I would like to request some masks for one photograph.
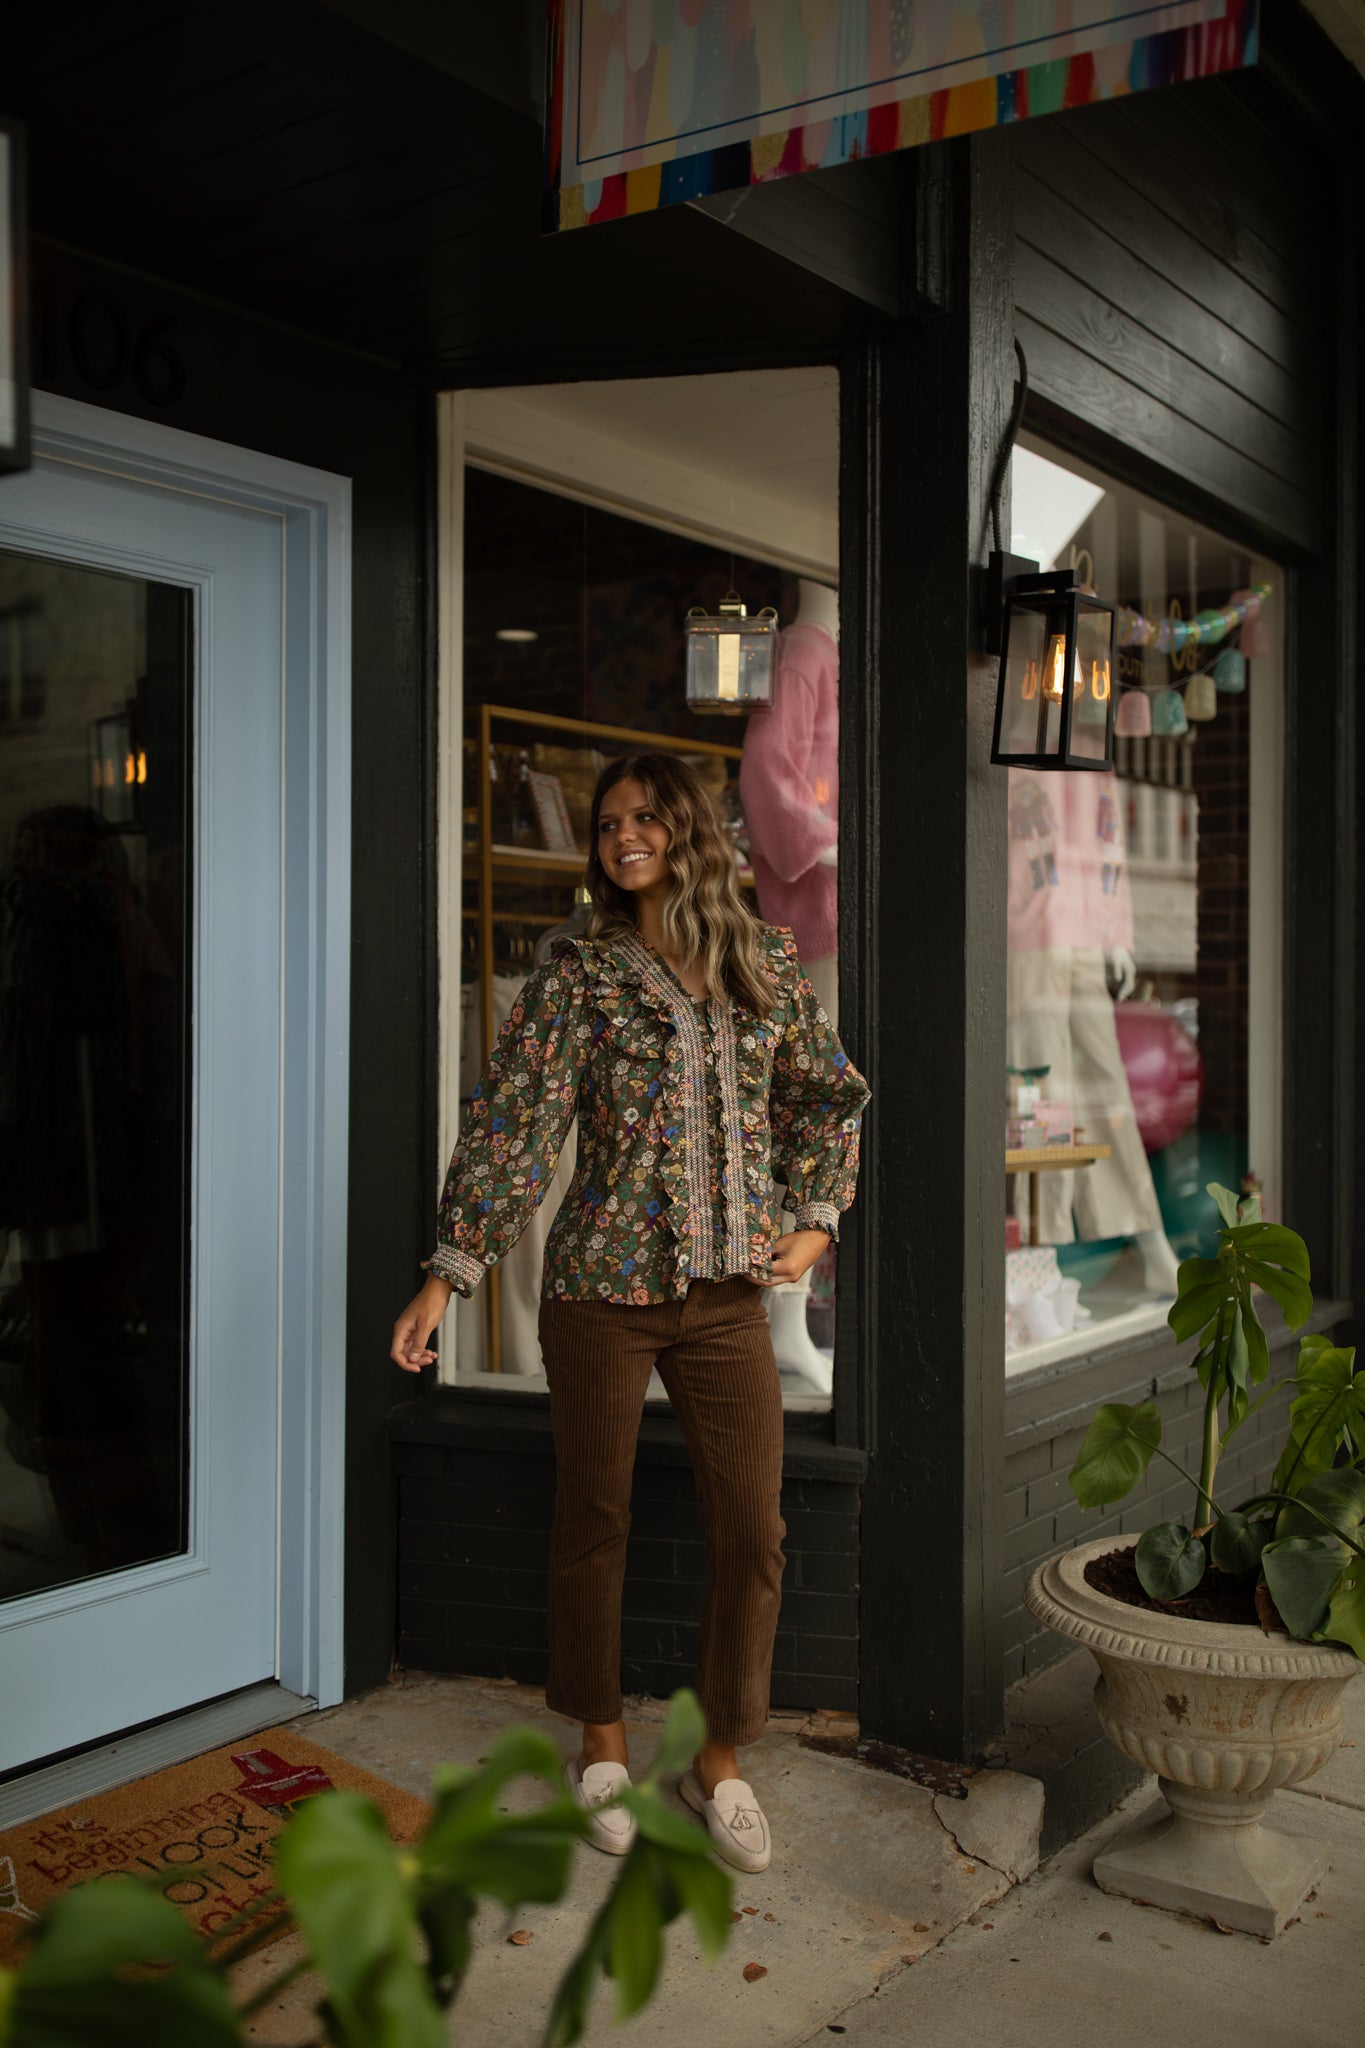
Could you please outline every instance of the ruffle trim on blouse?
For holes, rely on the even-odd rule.
[[[667,1224],[679,1248],[683,1272],[710,1278],[719,1260],[725,1272],[745,1271],[758,1261],[750,1240],[745,1151],[745,1117],[740,1094],[737,1038],[747,1027],[747,1013],[731,1002],[719,1015],[712,1004],[712,1042],[720,1091],[725,1196],[721,1243],[708,1180],[709,1124],[706,1065],[707,1035],[696,1006],[654,950],[635,934],[594,939],[569,934],[555,942],[554,952],[573,951],[583,964],[594,1000],[613,1009],[628,985],[666,1027],[659,1181]],[[766,927],[760,963],[781,994],[795,994],[801,978],[790,931]]]

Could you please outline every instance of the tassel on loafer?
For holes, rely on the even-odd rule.
[[[580,1771],[577,1760],[569,1760],[565,1767],[565,1778],[572,1795],[587,1812],[589,1819],[589,1839],[593,1846],[613,1855],[625,1855],[634,1842],[637,1831],[635,1817],[623,1807],[608,1805],[622,1786],[630,1783],[628,1767],[614,1762],[597,1762]]]
[[[679,1790],[686,1803],[703,1818],[718,1854],[727,1862],[741,1871],[752,1873],[766,1869],[771,1861],[772,1847],[767,1820],[748,1783],[739,1779],[720,1780],[709,1799],[696,1772],[690,1769],[679,1780]]]

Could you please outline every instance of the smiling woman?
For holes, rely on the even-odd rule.
[[[772,1852],[763,1811],[739,1774],[735,1746],[757,1740],[765,1725],[782,1571],[782,1397],[768,1321],[757,1289],[800,1279],[834,1237],[855,1189],[861,1116],[868,1094],[802,970],[790,930],[761,924],[743,901],[731,858],[700,778],[668,755],[648,752],[607,765],[593,794],[588,879],[593,909],[585,935],[565,934],[518,995],[478,1084],[445,1180],[427,1283],[396,1321],[390,1357],[409,1373],[434,1360],[429,1341],[455,1290],[467,1297],[517,1241],[551,1179],[570,1123],[580,1124],[577,1165],[546,1244],[539,1326],[556,1452],[556,1509],[550,1549],[547,1704],[583,1723],[583,1748],[568,1782],[588,1807],[616,1791],[628,1765],[621,1714],[620,1611],[636,1436],[650,1377],[657,1369],[678,1417],[696,1475],[709,1563],[698,1650],[698,1681],[709,1731],[682,1786],[726,1859],[749,1871],[765,1868]],[[602,1822],[591,1838],[611,1854],[627,1850],[631,1832]],[[775,1182],[796,1227],[782,1234]]]
[[[830,1023],[836,1023],[838,386],[830,368],[482,392],[460,400],[463,483],[455,560],[463,550],[463,630],[442,717],[468,735],[443,799],[451,912],[458,897],[462,945],[443,948],[442,1173],[485,1059],[531,968],[548,960],[557,934],[584,932],[597,908],[644,917],[669,874],[697,884],[698,929],[646,926],[668,967],[697,1000],[719,987],[715,952],[733,946],[732,994],[763,1007],[764,987],[752,936],[759,920],[788,927]],[[459,1300],[442,1329],[438,1377],[445,1383],[542,1397],[546,1390],[538,1323],[545,1244],[575,1172],[582,1119],[571,1124],[555,1173],[523,1235],[472,1301]],[[686,620],[695,609],[718,615],[735,589],[754,616],[771,607],[780,620],[775,704],[702,716],[688,699]],[[836,1251],[826,1238],[818,1261],[766,1295],[786,1408],[824,1411],[833,1401]],[[705,804],[694,816],[679,792],[678,765],[699,778]],[[599,829],[592,816],[594,788],[608,763],[616,776]],[[640,804],[622,794],[646,753],[655,761]],[[667,1397],[656,1374],[647,1398],[661,1406]]]

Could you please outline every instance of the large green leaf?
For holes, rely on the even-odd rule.
[[[1247,1256],[1243,1262],[1243,1269],[1247,1276],[1275,1299],[1282,1309],[1286,1323],[1291,1329],[1299,1327],[1311,1313],[1313,1302],[1311,1287],[1297,1275],[1270,1264],[1260,1258]]]
[[[1340,1349],[1317,1337],[1302,1340],[1296,1377],[1299,1391],[1291,1406],[1289,1436],[1273,1477],[1272,1490],[1296,1490],[1313,1473],[1331,1467],[1339,1446],[1345,1443],[1357,1457],[1365,1450],[1365,1373],[1355,1373],[1355,1348]]]
[[[617,2020],[627,2019],[645,2004],[655,1989],[662,1958],[661,1915],[652,1860],[660,1853],[653,1845],[645,1843],[629,1857],[610,1896],[609,1951],[614,1988],[614,2007]]]
[[[673,1694],[657,1752],[645,1781],[656,1784],[661,1773],[686,1770],[705,1739],[706,1724],[698,1696],[692,1688],[682,1687]]]
[[[1341,1643],[1352,1649],[1358,1658],[1365,1660],[1365,1561],[1353,1555],[1334,1590],[1325,1619],[1313,1639]]]
[[[1210,1535],[1210,1552],[1214,1565],[1222,1572],[1236,1575],[1250,1570],[1258,1565],[1264,1546],[1274,1535],[1274,1524],[1272,1518],[1264,1517],[1254,1520],[1237,1511],[1229,1511],[1217,1517]]]
[[[1297,1233],[1283,1226],[1262,1222],[1241,1225],[1233,1234],[1239,1253],[1281,1268],[1306,1282],[1311,1279],[1310,1260],[1305,1242]]]
[[[1096,1507],[1120,1501],[1140,1482],[1161,1439],[1161,1415],[1155,1400],[1135,1405],[1108,1403],[1097,1409],[1068,1478],[1074,1495],[1082,1507]]]
[[[1269,1368],[1269,1349],[1264,1329],[1256,1312],[1250,1288],[1245,1286],[1239,1297],[1242,1326],[1248,1349],[1248,1372],[1252,1384],[1259,1384],[1266,1378]]]
[[[1225,1229],[1239,1224],[1239,1209],[1242,1205],[1239,1196],[1231,1190],[1217,1183],[1211,1183],[1206,1185],[1206,1191],[1215,1204],[1221,1222]]]
[[[1276,1537],[1323,1535],[1326,1529],[1359,1544],[1365,1517],[1365,1473],[1355,1467],[1337,1467],[1315,1473],[1296,1489],[1293,1501],[1281,1508],[1276,1524]]]
[[[429,1892],[419,1900],[417,1915],[427,1946],[427,1978],[433,1994],[442,2007],[448,2005],[459,1990],[472,1954],[471,1926],[477,1910],[477,1899],[458,1885]]]
[[[1250,1366],[1249,1350],[1242,1306],[1239,1302],[1234,1309],[1228,1348],[1228,1375],[1231,1385],[1240,1390],[1245,1404]]]
[[[129,1877],[117,1876],[75,1887],[59,1895],[42,1913],[34,1934],[34,1944],[13,1987],[8,2039],[12,2048],[178,2048],[240,2048],[242,2035],[223,1977],[205,1962],[201,1942],[186,1917],[151,1885]],[[131,1965],[171,1964],[167,1974],[130,1979],[121,1974]]]
[[[35,1931],[35,1945],[23,1971],[26,1984],[85,1982],[131,1963],[194,1963],[201,1957],[201,1941],[185,1915],[152,1884],[132,1876],[120,1875],[73,1887],[57,1896],[46,1909]]]
[[[1262,1552],[1262,1569],[1276,1607],[1291,1635],[1307,1641],[1322,1627],[1350,1554],[1335,1538],[1290,1536],[1272,1541]]]
[[[582,1807],[567,1797],[527,1816],[496,1814],[481,1835],[438,1848],[425,1842],[418,1846],[417,1862],[425,1880],[444,1887],[456,1886],[478,1895],[494,1898],[511,1909],[527,1902],[554,1902],[566,1889],[575,1845],[587,1834],[587,1818]]]
[[[714,1962],[726,1945],[730,1935],[733,1888],[728,1874],[709,1857],[675,1857],[670,1864],[670,1872],[681,1898],[682,1906],[690,1916],[704,1956],[708,1962]]]
[[[710,1836],[698,1822],[686,1818],[667,1805],[654,1793],[641,1787],[632,1786],[623,1790],[619,1802],[635,1815],[640,1833],[659,1846],[675,1850],[681,1854],[708,1855],[710,1850]]]
[[[1178,1294],[1168,1313],[1168,1323],[1178,1340],[1183,1341],[1196,1335],[1235,1291],[1235,1277],[1221,1259],[1191,1258],[1181,1263],[1178,1269]]]
[[[417,1957],[415,1900],[378,1808],[358,1793],[335,1791],[314,1795],[291,1818],[277,1840],[275,1858],[278,1881],[290,1901],[313,1958],[328,1987],[327,2019],[339,2048],[444,2048],[444,2022]]]
[[[1174,1600],[1192,1591],[1204,1576],[1207,1558],[1202,1544],[1184,1525],[1169,1521],[1155,1525],[1143,1532],[1135,1549],[1134,1560],[1139,1581],[1150,1597],[1164,1601]]]
[[[604,1915],[600,1912],[594,1919],[583,1944],[569,1965],[556,1990],[542,2037],[542,2048],[573,2048],[583,2035],[590,1998],[598,1973],[606,1965],[608,1929]]]

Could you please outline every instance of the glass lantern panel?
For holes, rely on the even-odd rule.
[[[1058,701],[1049,699],[1045,689],[1050,641],[1047,610],[1014,601],[1011,609],[1006,664],[1007,681],[1001,728],[1000,752],[1010,755],[1036,755],[1056,752],[1059,734]]]
[[[1103,760],[1106,750],[1106,735],[1112,687],[1112,616],[1109,610],[1087,606],[1082,602],[1078,610],[1071,741],[1071,758]]]
[[[690,708],[709,711],[744,710],[769,707],[772,703],[775,632],[766,624],[737,622],[732,628],[699,623],[687,629],[687,700]]]

